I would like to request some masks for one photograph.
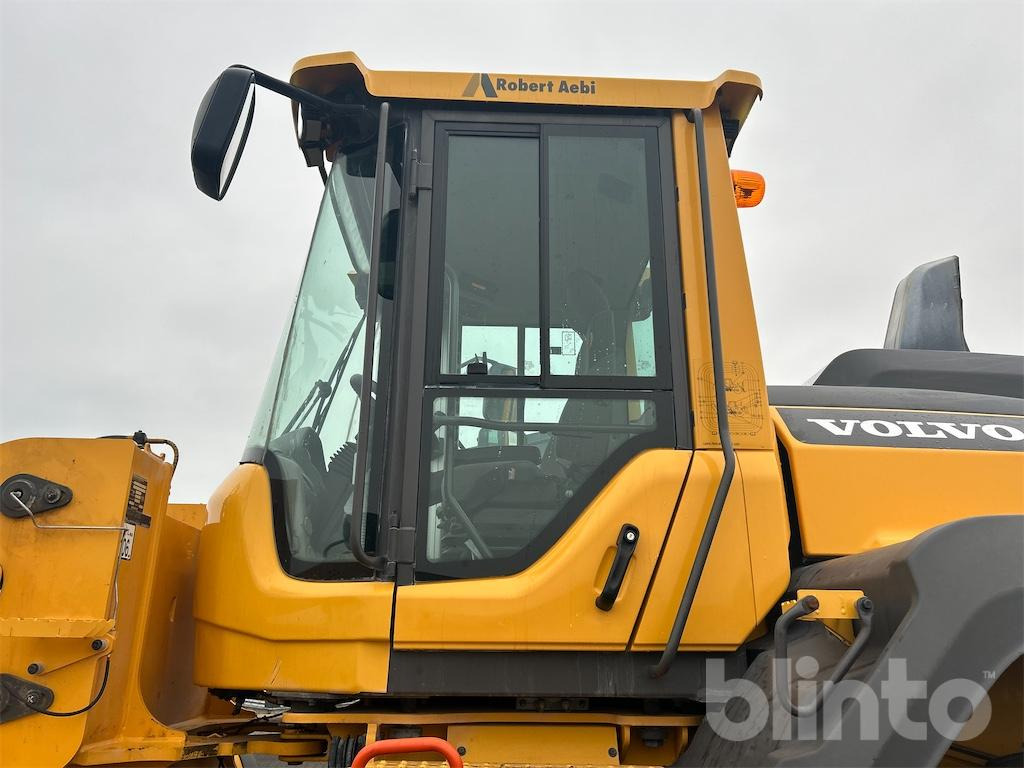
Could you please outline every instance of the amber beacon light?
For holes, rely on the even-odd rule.
[[[754,207],[761,203],[765,192],[765,178],[760,174],[752,171],[735,170],[731,173],[736,204],[738,208],[749,208]]]

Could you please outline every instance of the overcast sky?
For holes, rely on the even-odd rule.
[[[844,349],[881,346],[894,286],[915,264],[952,254],[961,256],[966,338],[974,351],[1024,353],[1024,191],[1024,2],[554,3],[464,3],[20,2],[1,0],[0,440],[36,435],[87,437],[139,429],[176,440],[184,452],[172,496],[178,501],[203,501],[238,459],[300,274],[322,187],[295,147],[287,101],[262,91],[246,153],[226,201],[214,203],[194,189],[188,155],[194,111],[209,84],[225,66],[241,62],[286,79],[295,59],[314,53],[354,49],[371,68],[710,79],[727,67],[756,71],[765,83],[765,99],[755,106],[733,155],[733,167],[756,169],[768,178],[765,202],[740,213],[769,382],[800,383]]]

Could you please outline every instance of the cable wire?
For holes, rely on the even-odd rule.
[[[71,717],[86,713],[90,710],[99,702],[105,691],[109,677],[110,665],[110,655],[107,654],[102,681],[99,690],[93,699],[85,706],[77,710],[66,712],[59,712],[38,707],[30,703],[21,697],[10,685],[5,682],[3,684],[9,695],[16,701],[36,713],[52,717]]]

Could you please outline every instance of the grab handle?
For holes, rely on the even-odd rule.
[[[463,768],[463,760],[456,750],[448,741],[435,737],[417,737],[380,740],[367,745],[359,751],[352,763],[351,768],[364,768],[371,759],[384,755],[420,752],[434,752],[443,756],[451,768]]]
[[[783,707],[796,717],[805,717],[816,713],[822,706],[826,698],[835,686],[848,672],[865,647],[869,638],[872,626],[873,604],[868,597],[860,597],[855,604],[861,623],[861,627],[850,646],[838,662],[830,679],[824,682],[814,701],[807,705],[802,706],[794,705],[790,697],[790,683],[787,650],[787,636],[790,625],[795,621],[819,609],[819,599],[813,595],[807,595],[796,602],[776,622],[774,633],[775,694]]]

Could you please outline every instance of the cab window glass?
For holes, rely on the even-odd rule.
[[[448,152],[444,252],[444,288],[446,332],[442,341],[440,370],[444,374],[488,373],[494,375],[524,375],[518,328],[539,327],[539,142],[538,138],[453,135],[449,137]]]
[[[558,527],[568,509],[575,507],[579,492],[589,481],[603,483],[598,477],[609,458],[634,441],[646,445],[657,424],[654,400],[593,397],[445,397],[433,399],[430,444],[431,460],[426,502],[426,560],[433,565],[511,560],[547,530]]]
[[[581,135],[560,132],[547,138],[547,154],[550,311],[551,343],[548,350],[552,374],[591,376],[654,376],[656,372],[652,348],[640,367],[630,354],[629,335],[651,256],[651,237],[647,168],[647,141],[643,136]]]
[[[440,363],[427,373],[424,409],[417,572],[430,577],[470,577],[513,573],[529,566],[560,536],[614,474],[643,449],[675,445],[671,379],[668,366],[666,292],[656,128],[636,125],[497,124],[441,123],[437,131],[431,262],[433,280],[429,356]]]
[[[447,135],[441,307],[433,311],[443,316],[439,351],[441,376],[579,377],[582,381],[612,378],[633,379],[638,387],[658,375],[651,283],[652,245],[651,201],[653,133],[643,129],[602,127],[598,130],[567,126],[545,126],[535,135]]]

